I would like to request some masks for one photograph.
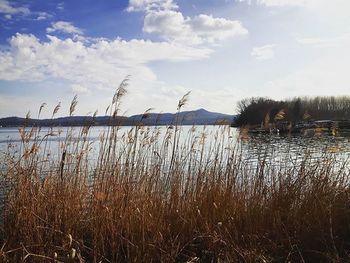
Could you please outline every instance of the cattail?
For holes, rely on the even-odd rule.
[[[41,113],[43,109],[46,105],[46,103],[42,103],[39,109],[38,116],[39,119]]]
[[[112,104],[112,105],[117,103],[121,98],[127,94],[127,89],[129,82],[129,77],[131,76],[127,76],[120,84],[115,93],[113,97]]]
[[[109,104],[105,111],[105,115],[107,115],[108,111],[110,107],[110,106]]]
[[[30,120],[30,114],[31,116],[30,111],[28,111],[25,118],[28,120],[29,118]]]
[[[75,110],[76,106],[78,102],[77,99],[77,95],[75,95],[71,103],[70,108],[70,114],[68,115],[72,116]]]
[[[118,115],[118,109],[115,109],[112,115],[113,118],[116,118]]]
[[[190,91],[188,92],[179,100],[177,108],[178,111],[188,102],[189,96],[191,92]]]
[[[52,118],[53,118],[56,113],[57,115],[57,113],[59,110],[61,106],[61,102],[59,102],[56,106],[53,111]]]
[[[154,110],[152,109],[154,108],[150,108],[146,110],[143,114],[141,118],[141,120],[146,119],[150,116],[150,111]]]

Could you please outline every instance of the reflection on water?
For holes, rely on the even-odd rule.
[[[311,136],[307,136],[295,134],[291,135],[263,134],[252,134],[246,133],[242,135],[238,129],[220,126],[182,126],[180,132],[179,141],[181,145],[190,144],[193,137],[198,140],[197,150],[214,151],[213,147],[218,145],[213,142],[220,140],[221,146],[225,144],[225,147],[239,149],[245,162],[250,162],[254,163],[260,160],[268,161],[270,165],[278,164],[278,165],[298,162],[307,155],[313,159],[318,159],[326,154],[330,154],[335,158],[348,159],[350,156],[350,132],[341,132],[335,136],[328,133],[324,133]],[[41,149],[44,147],[49,148],[52,156],[58,155],[61,144],[66,140],[67,131],[72,130],[71,142],[77,141],[81,139],[82,127],[67,128],[61,127],[57,128],[42,128],[38,134],[37,139]],[[21,151],[21,137],[18,128],[0,128],[0,152],[10,151],[14,154]],[[93,159],[97,158],[100,145],[99,139],[102,134],[107,132],[108,127],[92,127],[89,132],[88,137],[90,144],[90,158]],[[169,128],[164,126],[158,127],[142,127],[141,132],[156,133],[160,134],[158,137],[161,141]],[[119,131],[119,138],[122,144],[122,138],[134,127],[121,127]],[[203,140],[204,146],[202,149],[199,140]]]
[[[341,133],[335,136],[326,133],[315,136],[307,136],[295,134],[291,135],[263,134],[258,134],[250,135],[249,139],[244,141],[245,148],[246,152],[253,156],[257,154],[261,156],[261,154],[265,154],[277,161],[290,156],[303,156],[307,155],[316,158],[323,156],[325,154],[332,154],[344,157],[349,157],[350,151],[350,133]]]

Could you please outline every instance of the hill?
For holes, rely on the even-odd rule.
[[[223,113],[210,112],[204,109],[199,109],[194,111],[187,111],[181,112],[177,115],[174,113],[151,113],[145,116],[143,114],[130,116],[128,120],[134,125],[138,123],[142,123],[144,125],[173,125],[177,123],[183,125],[213,125],[225,123],[230,124],[234,120],[235,116],[233,115],[221,114]]]
[[[204,109],[199,109],[194,111],[185,111],[178,114],[174,113],[153,113],[133,115],[129,117],[119,116],[113,119],[108,116],[99,116],[94,118],[90,116],[78,116],[64,117],[52,119],[29,119],[17,117],[0,118],[0,126],[5,127],[13,127],[26,125],[27,126],[79,126],[90,125],[94,126],[117,125],[125,126],[144,125],[150,126],[151,125],[175,125],[176,123],[182,125],[205,125],[228,124],[232,123],[236,116],[214,112],[210,112]]]

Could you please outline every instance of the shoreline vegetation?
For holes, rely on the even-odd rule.
[[[195,137],[194,128],[186,135],[177,123],[162,136],[157,128],[137,125],[124,134],[120,134],[120,126],[110,126],[100,135],[98,157],[95,163],[91,162],[91,143],[89,139],[90,125],[80,127],[80,140],[71,140],[73,128],[67,130],[63,141],[57,149],[59,158],[54,159],[47,139],[56,135],[53,130],[44,136],[40,136],[40,126],[19,129],[22,141],[18,151],[14,151],[11,144],[3,155],[3,165],[5,169],[1,171],[2,190],[6,193],[1,211],[0,262],[344,262],[350,260],[350,180],[349,163],[347,159],[339,160],[330,152],[324,152],[321,158],[313,160],[308,152],[300,153],[301,162],[288,165],[281,163],[270,164],[263,153],[256,163],[246,162],[242,157],[242,151],[239,142],[229,136],[229,126],[223,126],[215,135],[215,141],[208,142],[205,133]],[[126,79],[119,86],[108,109],[111,122],[119,113],[121,100],[126,93],[127,83]],[[177,109],[178,115],[187,102],[189,93],[179,100]],[[72,117],[78,102],[75,97],[69,110]],[[246,140],[247,136],[243,129],[239,139]],[[60,110],[57,106],[53,112],[53,117]],[[150,114],[146,110],[143,119]]]
[[[281,101],[277,101],[267,98],[251,98],[242,100],[238,103],[237,110],[239,114],[231,126],[238,127],[243,127],[248,128],[250,132],[261,133],[310,133],[330,132],[334,134],[340,130],[350,130],[350,96],[326,97],[297,97],[292,99]]]

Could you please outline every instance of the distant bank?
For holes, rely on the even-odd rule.
[[[14,117],[0,118],[0,126],[5,127],[32,126],[82,126],[89,125],[94,126],[115,125],[128,126],[143,125],[150,126],[173,125],[177,124],[186,125],[215,125],[224,124],[228,125],[232,124],[236,117],[235,115],[231,115],[213,112],[210,112],[204,109],[200,109],[193,111],[186,111],[178,113],[150,113],[135,115],[129,117],[119,116],[113,118],[109,116],[98,116],[94,117],[90,116],[74,116],[49,119],[37,119]]]

